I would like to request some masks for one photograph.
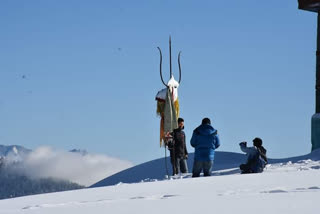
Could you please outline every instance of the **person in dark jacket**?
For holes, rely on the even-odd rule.
[[[246,153],[247,157],[247,162],[244,164],[240,164],[240,169],[242,174],[253,173],[261,173],[265,167],[265,166],[268,162],[266,154],[266,150],[262,145],[262,139],[260,138],[256,138],[254,139],[253,140],[253,147],[247,147],[247,142],[242,142],[239,144],[242,151]]]
[[[204,118],[201,125],[194,130],[193,133],[191,140],[191,146],[195,148],[194,161],[193,169],[192,174],[193,172],[192,177],[199,177],[201,172],[202,170],[204,175],[205,176],[210,176],[211,174],[214,159],[214,155],[215,149],[217,149],[220,145],[220,141],[216,130],[211,126],[211,122],[209,118]]]
[[[173,175],[175,175],[181,173],[188,173],[187,161],[186,161],[188,157],[188,154],[186,146],[186,138],[184,130],[183,132],[184,126],[184,119],[182,118],[178,118],[178,128],[176,129],[172,132],[166,135],[170,138],[173,139],[168,141],[168,147],[170,151],[171,165],[172,163],[173,171]]]

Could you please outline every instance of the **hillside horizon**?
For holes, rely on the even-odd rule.
[[[159,158],[132,167],[124,170],[108,177],[90,186],[91,188],[96,187],[115,185],[121,183],[135,183],[139,182],[157,180],[161,180],[165,179],[167,174],[166,169],[165,158]],[[233,174],[241,172],[238,168],[240,164],[246,162],[246,157],[244,153],[240,153],[221,151],[215,151],[215,158],[213,168],[213,175],[220,175],[221,173],[216,173],[214,172],[229,169],[235,169],[227,174]],[[282,163],[290,162],[295,163],[301,160],[309,159],[314,160],[320,160],[320,148],[308,154],[299,156],[290,157],[286,158],[276,159],[268,158],[269,164]],[[189,157],[187,161],[189,174],[192,171],[194,153],[189,153]],[[167,164],[169,175],[169,177],[172,173],[172,169],[170,161],[170,157],[167,157]]]

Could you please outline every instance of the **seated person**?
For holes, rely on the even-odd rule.
[[[253,141],[253,147],[247,147],[247,142],[242,142],[239,144],[242,151],[246,153],[247,157],[247,161],[246,164],[242,164],[240,165],[240,169],[242,174],[249,173],[261,173],[265,167],[267,163],[266,150],[262,145],[262,140],[259,138],[255,138]]]

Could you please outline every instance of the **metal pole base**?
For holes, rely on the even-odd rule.
[[[317,113],[312,116],[311,133],[312,150],[313,151],[320,148],[320,113]]]

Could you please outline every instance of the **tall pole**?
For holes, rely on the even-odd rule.
[[[320,113],[320,15],[318,11],[317,28],[317,43],[316,60],[316,88],[315,86],[316,92],[316,101],[315,99],[316,105],[316,110],[315,114]]]
[[[316,103],[315,113],[312,117],[311,126],[311,135],[312,151],[318,149],[320,149],[320,15],[318,11],[317,26],[317,42],[316,61],[316,83],[315,90],[316,88],[315,99],[315,105]]]
[[[172,77],[172,65],[171,50],[171,36],[169,36],[169,49],[170,63],[170,80]]]
[[[298,7],[299,9],[311,12],[315,12],[318,14],[317,21],[317,40],[316,61],[316,75],[315,94],[315,113],[312,117],[311,124],[311,135],[312,151],[318,149],[320,149],[320,12],[320,0],[298,0]]]

